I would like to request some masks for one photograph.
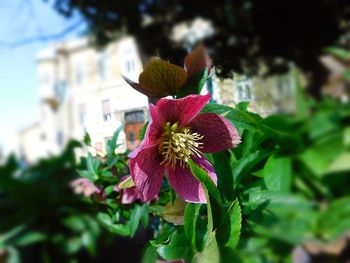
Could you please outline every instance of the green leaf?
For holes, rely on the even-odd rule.
[[[350,197],[347,196],[340,199],[333,201],[325,211],[321,213],[318,219],[317,224],[317,234],[322,236],[325,240],[333,240],[341,235],[350,231]]]
[[[287,157],[279,157],[275,155],[271,155],[268,159],[264,167],[263,173],[265,185],[269,190],[287,192],[291,189],[292,174],[292,168],[291,159]]]
[[[216,238],[212,239],[211,240],[201,253],[197,253],[194,257],[192,261],[192,263],[219,263],[221,262],[220,257],[220,253],[219,248],[215,239]]]
[[[156,249],[152,246],[149,244],[147,244],[144,250],[141,263],[156,263],[158,258],[158,254]]]
[[[317,176],[321,177],[326,174],[332,162],[334,162],[339,155],[344,151],[344,146],[340,140],[334,140],[332,141],[316,145],[309,147],[301,154],[300,154],[299,158],[312,173]]]
[[[238,200],[235,200],[230,206],[227,211],[225,211],[223,219],[223,221],[216,234],[217,239],[220,246],[225,246],[231,249],[235,249],[238,243],[240,238],[241,228],[242,216],[240,207],[239,202]]]
[[[185,224],[184,226],[185,230],[186,238],[191,241],[192,247],[193,247],[195,251],[202,251],[206,242],[207,238],[207,224],[205,220],[201,219],[200,211],[201,209],[201,205],[199,204],[188,203],[185,210]]]
[[[350,152],[345,152],[341,154],[330,164],[330,165],[327,170],[327,174],[328,173],[345,172],[350,171]]]
[[[227,200],[233,201],[235,197],[233,193],[232,194],[233,178],[233,164],[235,161],[234,155],[229,151],[222,151],[224,152],[220,152],[212,154],[213,160],[213,162],[218,179],[218,188],[220,192],[221,196],[225,196]]]
[[[324,49],[325,52],[334,56],[338,58],[346,60],[350,58],[350,51],[339,47],[328,47]]]
[[[98,179],[97,171],[95,170],[94,157],[90,154],[92,153],[88,153],[88,156],[86,160],[87,164],[87,168],[89,173],[89,177],[87,177],[93,181],[91,182],[93,182]],[[86,173],[85,175],[87,175]]]
[[[112,139],[107,142],[106,147],[106,151],[108,155],[110,155],[114,154],[115,150],[117,147],[117,141],[120,133],[123,129],[124,128],[123,125],[120,125],[116,130],[113,135]]]
[[[85,134],[83,140],[86,145],[91,146],[91,138],[88,132],[85,132]]]
[[[221,222],[222,213],[221,204],[221,200],[220,195],[214,183],[207,173],[204,169],[198,166],[190,159],[189,165],[192,173],[202,184],[205,191],[207,202],[208,228],[208,234],[207,243],[202,252],[196,254],[192,262],[204,263],[209,262],[215,263],[220,261],[220,257],[219,250],[216,240],[215,235],[215,231],[219,226]]]
[[[81,232],[85,230],[86,227],[84,221],[82,217],[77,215],[73,215],[68,217],[67,217],[62,220],[62,224],[68,228],[72,230],[77,232]]]
[[[216,187],[213,181],[204,169],[200,167],[191,160],[190,159],[189,164],[191,172],[202,184],[204,188],[207,192],[208,193],[207,198],[207,206],[210,203],[213,213],[211,214],[208,213],[208,225],[209,231],[216,230],[219,225],[221,221],[221,198],[217,188]],[[211,219],[212,221],[212,225],[211,227],[209,223]],[[212,227],[214,228],[209,228]]]
[[[131,213],[130,219],[128,223],[128,224],[130,231],[130,236],[132,237],[135,235],[136,231],[140,225],[140,224],[143,220],[144,224],[144,227],[146,227],[148,223],[148,206],[149,205],[145,204],[141,206],[137,205],[134,207]]]
[[[233,189],[230,191],[234,191],[239,185],[242,179],[249,173],[260,163],[266,159],[272,152],[268,150],[258,150],[256,151],[251,153],[242,158],[236,162],[232,165],[233,175]]]
[[[36,243],[44,241],[47,237],[47,235],[41,232],[35,231],[31,231],[24,234],[17,238],[16,239],[13,244],[16,246],[28,246],[33,244]]]
[[[177,94],[176,98],[181,98],[191,94],[200,94],[201,91],[205,83],[208,76],[208,70],[206,67],[205,69],[197,72],[190,76],[186,81]]]
[[[111,218],[108,214],[100,212],[97,215],[97,220],[107,229],[111,232],[123,236],[130,236],[130,230],[129,225],[118,224],[114,224]]]
[[[157,251],[160,256],[166,260],[184,259],[189,262],[191,259],[193,255],[191,244],[186,238],[182,227],[174,233],[169,236],[169,239],[164,242],[156,243],[158,242],[151,242],[157,247]]]
[[[149,122],[147,121],[142,128],[139,135],[139,140],[141,141],[143,140],[148,126]]]
[[[111,185],[105,188],[105,192],[106,196],[108,196],[114,192],[115,192],[115,186],[113,185]]]

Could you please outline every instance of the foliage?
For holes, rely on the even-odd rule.
[[[217,188],[203,169],[190,162],[191,171],[206,189],[208,204],[182,203],[164,180],[158,199],[143,204],[139,201],[126,205],[120,203],[122,194],[111,190],[123,174],[129,174],[126,170],[105,179],[103,175],[108,169],[108,161],[124,155],[116,154],[110,155],[95,167],[95,182],[106,190],[108,208],[100,212],[97,217],[111,232],[127,236],[133,236],[138,227],[150,227],[153,231],[153,237],[145,251],[145,262],[155,262],[156,258],[155,253],[165,260],[183,259],[187,262],[230,262],[234,259],[238,262],[290,262],[292,249],[307,242],[317,244],[326,244],[342,237],[350,228],[350,215],[347,210],[349,197],[347,186],[350,182],[350,150],[349,146],[350,104],[340,104],[332,99],[326,98],[321,102],[315,103],[299,95],[298,105],[299,113],[292,115],[281,115],[277,114],[264,118],[248,111],[246,102],[239,104],[234,108],[216,104],[208,104],[202,111],[221,114],[239,129],[243,141],[237,148],[223,152],[205,155],[215,167],[218,178]],[[92,163],[99,159],[90,157]]]
[[[151,234],[151,238],[145,247],[142,262],[153,263],[158,259],[171,260],[183,259],[187,262],[199,263],[210,262],[290,262],[294,248],[306,245],[321,250],[344,238],[350,230],[350,198],[348,188],[350,181],[350,104],[342,104],[328,97],[317,103],[304,95],[297,73],[295,75],[298,86],[297,111],[294,115],[275,114],[264,118],[247,110],[249,103],[241,103],[233,107],[210,103],[203,108],[202,113],[209,112],[222,115],[237,128],[241,137],[241,143],[233,149],[204,155],[214,166],[218,181],[216,185],[205,169],[189,158],[186,163],[192,174],[203,186],[207,204],[184,203],[164,179],[158,196],[145,204],[139,200],[140,194],[135,182],[129,177],[128,152],[121,152],[117,140],[123,127],[119,127],[112,138],[107,143],[105,156],[86,155],[78,166],[74,163],[73,143],[61,156],[42,161],[37,165],[20,172],[12,158],[0,170],[0,225],[1,229],[0,244],[13,258],[28,247],[42,253],[27,253],[38,261],[48,261],[53,257],[62,262],[75,259],[74,255],[84,246],[93,255],[100,230],[95,220],[111,233],[122,237],[134,237],[143,231]],[[69,191],[68,184],[78,173],[89,191],[83,191],[89,197],[84,200]],[[207,74],[195,78],[194,87],[198,87]],[[139,139],[150,140],[145,136],[147,122]],[[88,146],[91,142],[87,134],[84,141]],[[192,88],[192,94],[200,91]],[[179,99],[183,94],[176,94]]]
[[[75,262],[77,257],[81,257],[88,252],[91,258],[96,254],[97,242],[100,242],[101,228],[95,218],[97,206],[90,202],[84,201],[80,196],[75,194],[69,185],[72,180],[78,177],[74,149],[81,146],[79,142],[71,142],[62,155],[42,160],[36,165],[23,169],[19,167],[17,160],[12,156],[0,169],[0,251],[5,252],[8,262]]]

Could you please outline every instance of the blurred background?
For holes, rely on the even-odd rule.
[[[249,110],[265,117],[275,113],[292,114],[298,111],[297,100],[301,90],[315,104],[325,96],[332,96],[336,102],[332,107],[348,104],[350,93],[350,5],[348,0],[314,0],[304,1],[254,0],[196,1],[157,0],[101,1],[79,0],[4,0],[0,2],[0,164],[8,163],[0,172],[0,176],[17,172],[17,165],[23,169],[32,165],[39,165],[30,172],[34,177],[33,184],[41,181],[35,177],[36,171],[47,171],[52,177],[63,172],[67,177],[65,183],[76,177],[74,156],[84,156],[89,152],[104,155],[109,142],[118,126],[123,125],[117,144],[121,145],[118,151],[134,150],[139,143],[139,134],[148,114],[148,98],[130,88],[123,79],[122,75],[136,81],[145,64],[151,56],[158,56],[180,66],[184,64],[183,58],[199,43],[204,43],[215,65],[215,74],[207,80],[203,93],[212,93],[212,101],[232,106],[242,102],[249,102]],[[64,224],[73,226],[72,233],[83,233],[85,240],[77,242],[73,237],[67,253],[74,253],[83,245],[94,255],[96,249],[88,242],[99,235],[99,228],[93,221],[94,209],[82,205],[77,211],[60,214],[55,218],[62,218]],[[37,194],[40,201],[49,195],[60,204],[60,195],[47,178],[43,185],[52,191]],[[90,148],[86,146],[75,148],[70,144],[71,140],[81,141],[88,132]],[[75,208],[81,204],[73,197],[67,202]],[[44,237],[35,233],[27,239],[36,241]],[[82,213],[79,209],[84,210],[84,218],[77,221],[76,214]],[[12,164],[7,157],[12,153],[16,154]],[[12,232],[21,231],[27,226],[20,225]],[[61,236],[57,235],[57,244],[64,244]],[[43,158],[53,158],[47,163],[39,161]],[[8,202],[2,209],[12,209]],[[321,118],[318,127],[322,127],[325,123]],[[47,169],[52,166],[57,167],[55,171]],[[67,154],[62,157],[53,157],[59,154]],[[5,237],[0,235],[0,244]],[[88,257],[83,253],[80,259]],[[294,77],[298,74],[300,82]]]
[[[347,1],[266,1],[226,1],[222,2],[202,1],[183,2],[179,1],[73,1],[14,1],[1,2],[1,82],[0,111],[3,128],[0,137],[1,155],[14,151],[26,162],[32,162],[41,157],[60,152],[70,139],[82,139],[86,131],[90,134],[95,151],[101,151],[119,124],[126,124],[120,140],[125,149],[134,149],[138,143],[138,133],[147,115],[147,99],[126,86],[121,74],[136,81],[143,66],[151,56],[157,55],[175,64],[183,65],[182,57],[202,41],[206,45],[216,67],[216,73],[207,84],[205,90],[212,93],[214,101],[230,105],[243,101],[250,101],[250,110],[265,116],[275,112],[295,112],[296,84],[290,74],[295,68],[300,70],[306,92],[317,100],[325,93],[337,97],[343,102],[348,101],[349,55],[346,50],[349,45],[349,24],[350,8]]]

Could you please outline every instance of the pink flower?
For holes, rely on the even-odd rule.
[[[84,196],[88,197],[96,193],[100,193],[100,189],[93,184],[89,179],[85,178],[80,178],[72,181],[71,184],[70,184],[76,194],[84,194]]]
[[[214,169],[211,164],[203,155],[203,153],[212,153],[235,147],[240,141],[240,137],[235,127],[228,121],[220,115],[213,113],[199,113],[209,100],[211,95],[190,95],[181,99],[162,99],[158,101],[156,105],[150,104],[150,120],[146,132],[145,137],[140,146],[129,155],[130,159],[130,169],[131,175],[142,201],[148,201],[155,197],[159,191],[161,186],[164,173],[166,173],[170,184],[183,200],[190,202],[201,203],[206,203],[205,194],[201,184],[191,173],[188,163],[190,159],[207,171],[215,184],[217,183],[217,179]]]
[[[121,189],[119,188],[119,184],[128,179],[129,176],[123,176],[121,179],[120,183],[115,186],[114,190],[118,192],[122,191],[122,196],[121,203],[124,204],[130,204],[134,202],[136,200],[140,198],[137,190],[134,186],[132,187]]]

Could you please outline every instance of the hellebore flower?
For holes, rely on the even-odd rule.
[[[206,69],[207,69],[209,74],[212,68],[211,65],[211,60],[204,46],[199,44],[192,52],[185,57],[185,68],[183,68],[165,61],[156,57],[152,57],[145,66],[143,71],[139,77],[139,84],[133,81],[124,76],[125,81],[136,90],[151,98],[159,98],[171,95],[175,95],[185,87],[188,80],[195,74]]]
[[[70,184],[70,185],[73,189],[73,191],[77,194],[82,194],[86,197],[90,197],[91,196],[97,201],[101,201],[105,199],[105,193],[103,189],[99,188],[87,178],[80,178],[73,180]]]
[[[191,159],[198,165],[205,169],[216,185],[217,179],[214,169],[211,164],[203,155],[203,153],[212,153],[235,147],[240,141],[239,135],[235,127],[228,121],[220,115],[213,113],[199,113],[208,102],[210,98],[209,94],[207,95],[190,95],[181,99],[162,99],[158,101],[156,105],[150,104],[150,118],[145,137],[140,146],[129,155],[130,159],[130,170],[131,176],[140,195],[142,201],[147,201],[152,199],[159,191],[161,186],[164,173],[166,173],[170,184],[183,200],[191,202],[202,203],[206,202],[205,194],[201,184],[192,174],[188,165],[189,158]]]

